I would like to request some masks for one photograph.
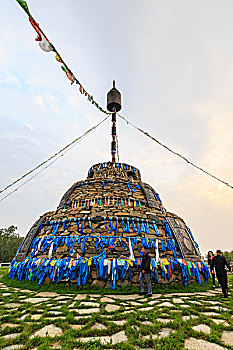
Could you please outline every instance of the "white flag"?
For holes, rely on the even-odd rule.
[[[53,48],[45,37],[43,36],[42,42],[41,40],[39,43],[39,45],[42,50],[46,52],[54,51],[53,50]]]

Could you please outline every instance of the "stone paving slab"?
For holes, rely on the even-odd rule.
[[[105,306],[105,310],[108,312],[114,312],[120,309],[120,306],[118,305],[108,304]]]
[[[219,316],[219,314],[215,312],[203,312],[202,314],[205,316],[209,317],[213,316],[214,317]]]
[[[226,348],[214,343],[211,343],[207,341],[201,339],[191,338],[190,338],[185,340],[184,347],[185,349],[194,350],[226,350]]]
[[[3,323],[2,326],[3,331],[6,327],[8,327],[13,328],[18,327],[21,325],[19,324],[5,323]]]
[[[229,325],[225,320],[219,319],[212,319],[213,322],[218,325],[222,325],[228,327]]]
[[[101,303],[106,303],[104,302],[109,303],[113,303],[117,302],[113,299],[108,297],[102,297],[100,300]]]
[[[115,320],[111,321],[113,323],[120,326],[124,325],[127,321],[128,320],[118,320],[114,321]]]
[[[23,304],[15,303],[8,303],[4,304],[5,309],[6,308],[11,308],[9,309],[21,307]]]
[[[139,309],[141,312],[147,312],[153,310],[154,307],[153,306],[151,307],[143,307]]]
[[[163,302],[163,303],[156,305],[159,307],[170,307],[168,308],[174,307],[175,309],[175,306],[169,302]]]
[[[52,324],[47,326],[46,326],[36,332],[32,335],[31,334],[30,339],[34,339],[33,338],[38,336],[39,337],[50,337],[61,336],[63,333],[61,329],[62,328],[57,327]]]
[[[223,331],[221,339],[224,344],[228,345],[233,346],[233,331]]]
[[[164,338],[168,337],[173,333],[175,333],[175,331],[171,329],[167,328],[162,329],[158,334],[147,335],[142,338],[145,340],[150,339],[150,337],[154,340],[158,338]]]
[[[90,337],[76,339],[79,341],[84,342],[86,343],[91,341],[95,341],[99,340],[100,341],[102,345],[104,345],[108,344],[112,342],[112,346],[113,345],[123,342],[127,342],[128,341],[128,337],[126,335],[124,331],[122,331],[110,336]]]
[[[60,295],[54,292],[41,292],[39,293],[38,293],[34,296],[37,297],[48,297],[50,298],[59,296]]]
[[[80,308],[81,306],[94,307],[100,307],[100,304],[95,302],[82,301],[80,304]]]
[[[182,320],[185,321],[192,319],[198,318],[198,316],[194,315],[189,315],[185,316],[182,316]]]
[[[77,296],[73,299],[76,300],[85,300],[87,296],[87,294],[80,294],[76,295]]]
[[[31,304],[36,304],[44,302],[49,300],[49,298],[45,298],[41,297],[38,298],[34,297],[30,297],[32,298],[28,298],[24,300],[24,302],[33,303]]]
[[[148,302],[148,305],[154,305],[160,302],[158,301],[160,300],[150,300],[152,301]],[[136,302],[132,302],[130,303],[135,303]],[[130,304],[132,305],[134,304]]]
[[[28,291],[23,294],[22,290],[8,289],[0,292],[6,302],[0,302],[0,310],[5,314],[1,317],[6,322],[2,324],[3,339],[6,345],[4,349],[10,348],[10,341],[17,342],[17,338],[23,330],[22,326],[40,324],[42,329],[31,332],[31,338],[38,337],[55,336],[57,330],[58,337],[63,335],[63,325],[67,331],[76,330],[80,336],[77,341],[82,338],[82,342],[93,341],[100,339],[102,345],[111,343],[116,344],[130,340],[127,337],[129,327],[125,327],[127,321],[132,330],[137,332],[137,336],[144,340],[150,339],[150,331],[155,342],[162,338],[176,333],[171,328],[162,328],[169,324],[182,320],[181,327],[185,327],[186,321],[191,323],[190,329],[200,333],[200,337],[213,333],[217,324],[222,337],[222,342],[227,346],[232,346],[232,331],[224,327],[233,326],[233,315],[230,321],[229,318],[232,306],[229,300],[214,300],[216,293],[211,292],[197,293],[174,293],[165,295],[157,294],[151,298],[147,298],[138,294],[130,295],[124,295],[70,294],[61,295],[53,292],[36,292]],[[199,339],[198,337],[186,339],[185,346],[189,349],[206,349],[216,350],[224,349],[224,345],[220,345]],[[208,320],[213,322],[197,324],[195,320],[204,315]],[[89,327],[84,327],[92,316],[98,314],[98,318],[93,320]],[[110,335],[109,330],[118,325],[118,333]],[[89,330],[100,332],[98,336],[90,336]],[[99,313],[102,309],[112,313],[107,315]],[[59,343],[51,345],[51,348],[58,348],[62,345]],[[82,324],[70,324],[71,316],[75,322]],[[131,317],[135,317],[135,324],[131,324]],[[142,333],[142,326],[146,326],[143,331],[148,330],[148,333]],[[221,311],[228,312],[225,316],[221,315]],[[42,320],[48,324],[42,327]],[[120,307],[124,307],[123,311],[119,312]],[[125,318],[119,320],[119,315]],[[8,314],[10,318],[4,319]],[[105,310],[103,303],[106,303]],[[163,311],[167,307],[166,313]],[[67,314],[67,310],[71,315]]]
[[[105,325],[98,323],[94,324],[91,328],[93,330],[98,329],[96,330],[101,330],[105,329],[106,331],[107,327]]]
[[[100,312],[100,309],[98,308],[90,308],[86,309],[77,309],[75,310],[77,313],[82,315],[83,314],[91,314]]]
[[[136,294],[132,295],[106,295],[106,297],[113,298],[113,299],[126,300],[131,300],[140,299],[141,297],[140,295]]]
[[[35,315],[31,315],[31,319],[34,320],[39,320],[40,319],[42,315],[40,314],[33,314]]]
[[[166,324],[170,322],[174,322],[172,321],[174,320],[168,319],[157,318],[156,321]]]
[[[192,328],[193,330],[198,332],[202,332],[206,334],[210,334],[211,333],[211,329],[208,325],[202,324],[198,324],[200,325],[194,326]]]
[[[173,303],[177,303],[182,304],[184,303],[183,299],[179,298],[173,298]]]
[[[6,335],[2,336],[3,339],[13,339],[17,338],[20,334],[21,333],[13,333]]]

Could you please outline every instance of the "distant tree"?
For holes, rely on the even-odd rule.
[[[11,262],[13,259],[15,255],[18,248],[23,240],[23,238],[19,236],[18,230],[16,226],[12,225],[10,227],[6,228],[1,228],[0,231],[0,262]]]
[[[230,252],[227,251],[223,252],[223,254],[224,256],[228,262],[228,263],[233,262],[233,250]]]

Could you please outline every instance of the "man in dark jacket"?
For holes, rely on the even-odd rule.
[[[210,267],[210,268],[212,272],[215,267],[216,275],[218,281],[221,286],[224,297],[227,298],[228,296],[227,276],[226,266],[230,271],[231,269],[231,267],[230,266],[223,255],[222,256],[221,250],[218,250],[216,251],[217,255],[213,257]]]
[[[140,290],[141,294],[145,294],[145,291],[144,280],[146,281],[148,292],[148,297],[151,297],[152,295],[152,287],[150,277],[150,263],[151,259],[145,247],[142,247],[142,254],[143,252],[142,262],[141,266],[139,279],[140,285]]]

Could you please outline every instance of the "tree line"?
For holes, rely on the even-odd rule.
[[[5,262],[10,262],[14,259],[16,252],[23,240],[23,237],[20,237],[17,227],[13,225],[9,226],[11,227],[5,228],[0,228],[0,263]]]

